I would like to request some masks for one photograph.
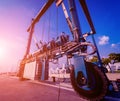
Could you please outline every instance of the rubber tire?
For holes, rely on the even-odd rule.
[[[74,89],[79,95],[81,97],[84,99],[86,99],[92,101],[98,101],[102,99],[104,99],[102,98],[106,95],[108,87],[108,83],[105,76],[103,72],[101,72],[101,71],[98,67],[98,66],[92,63],[88,62],[85,63],[86,66],[88,78],[89,84],[92,84],[93,82],[95,83],[92,89],[88,90],[86,90],[80,87],[78,83],[77,84],[77,80],[75,80],[75,76],[74,67],[73,65],[70,72],[71,83]]]

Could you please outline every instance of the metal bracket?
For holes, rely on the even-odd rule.
[[[58,7],[63,1],[64,0],[56,0],[56,6]]]

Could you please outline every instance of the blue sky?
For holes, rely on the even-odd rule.
[[[32,18],[34,18],[46,0],[1,0],[0,3],[0,54],[0,71],[11,71],[17,69],[14,67],[17,67],[20,60],[23,56],[25,52],[28,36],[27,29],[30,24]],[[86,0],[92,19],[96,30],[95,38],[101,57],[107,57],[108,54],[112,52],[120,53],[120,24],[120,5],[119,7],[120,1],[118,0],[90,0]],[[59,35],[60,32],[64,31],[68,34],[70,34],[70,32],[66,23],[61,7],[58,8],[58,19],[57,21],[57,16],[56,12],[57,12],[55,5],[53,5],[44,16],[36,26],[35,30],[35,34],[38,40],[48,41],[49,40],[53,37]],[[78,2],[78,0],[74,0],[77,2],[77,6],[79,13],[78,13],[80,20],[81,29],[83,33],[90,31],[90,29],[84,15]],[[42,35],[41,33],[47,33],[41,39]],[[32,42],[32,51],[34,48],[34,42]],[[48,37],[48,32],[50,33],[49,36],[51,37]],[[56,23],[58,20],[58,26]],[[88,40],[91,40],[89,36]],[[58,27],[58,31],[56,31],[57,29]],[[45,26],[44,28],[42,27]]]

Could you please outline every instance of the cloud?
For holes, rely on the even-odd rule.
[[[99,37],[99,45],[104,45],[109,43],[109,36],[105,36],[105,35],[101,37]]]
[[[115,45],[114,43],[110,45],[112,46],[110,47],[115,48],[120,47],[120,43],[116,43]]]
[[[111,47],[115,47],[117,45],[115,44],[111,44]]]

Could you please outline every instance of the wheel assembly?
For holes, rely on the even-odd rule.
[[[84,76],[81,71],[78,74],[77,78],[75,78],[75,73],[74,66],[72,66],[70,75],[71,81],[71,83],[74,89],[80,96],[81,97],[88,100],[93,101],[98,101],[102,99],[106,94],[108,88],[108,84],[105,76],[103,72],[100,70],[98,69],[100,68],[96,67],[98,66],[92,63],[86,62],[85,64],[87,72],[87,78],[88,79],[84,78]]]

